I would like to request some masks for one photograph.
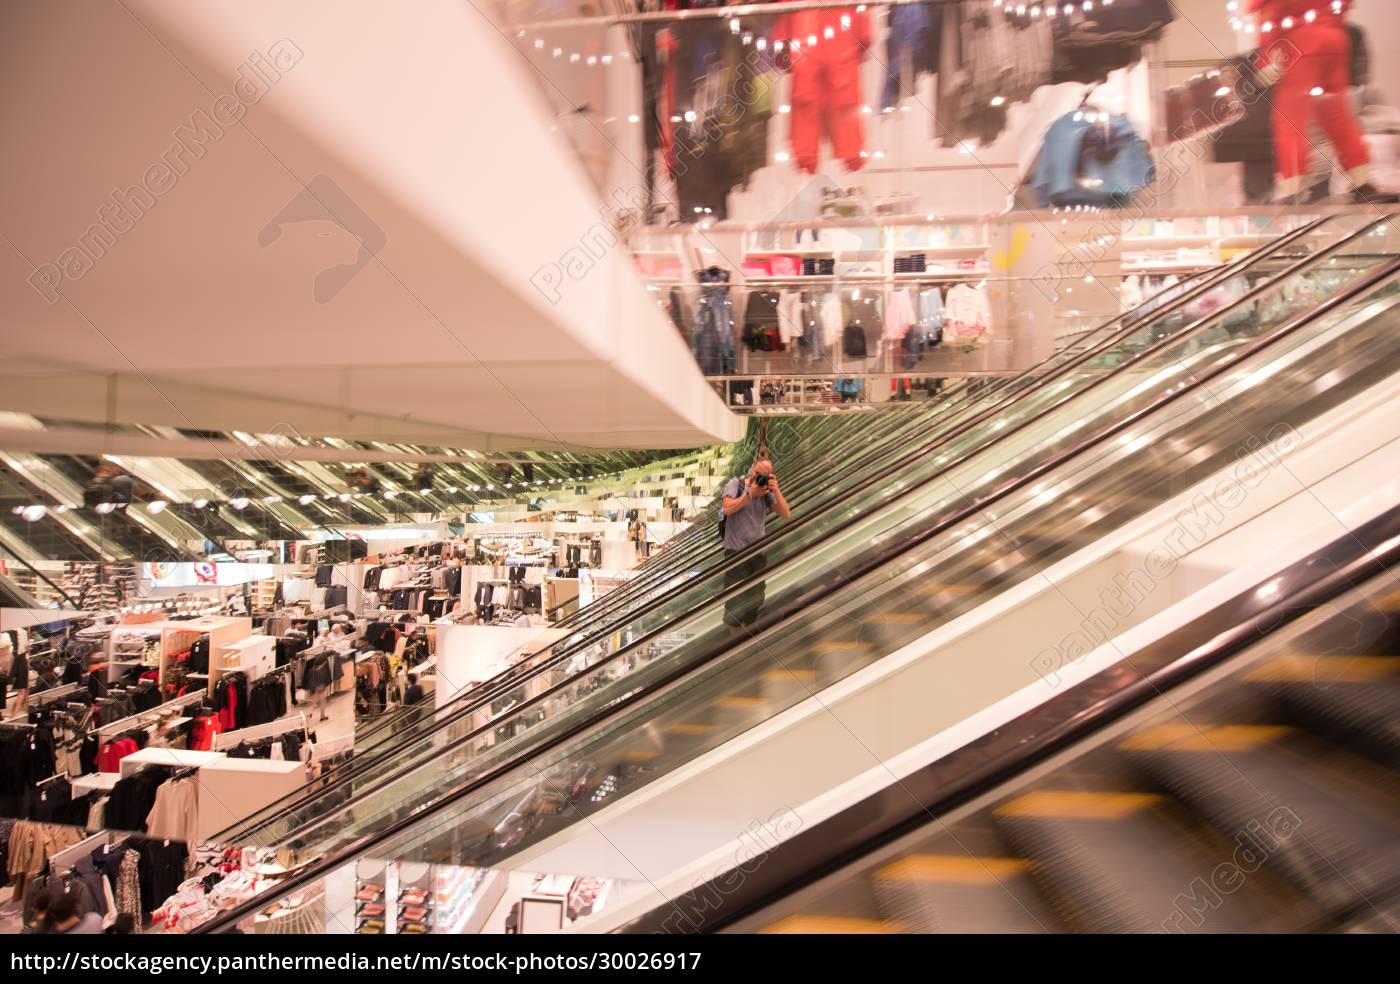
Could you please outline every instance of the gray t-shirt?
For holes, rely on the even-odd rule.
[[[775,505],[775,495],[770,492],[762,497],[752,499],[736,512],[726,517],[725,523],[724,550],[729,551],[741,550],[758,541],[764,536],[767,510]],[[727,484],[724,491],[725,498],[737,498],[743,494],[746,482],[740,478],[733,478]]]

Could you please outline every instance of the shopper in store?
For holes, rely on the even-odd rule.
[[[52,902],[52,898],[47,890],[40,890],[31,901],[30,906],[32,912],[28,919],[22,922],[21,934],[38,934],[47,932],[47,913]]]
[[[102,918],[95,912],[88,912],[80,916],[78,911],[79,901],[77,892],[64,892],[53,898],[47,910],[44,920],[44,932],[51,934],[96,935],[102,934]]]
[[[770,459],[759,458],[745,477],[731,479],[725,487],[723,501],[724,529],[724,548],[727,559],[764,539],[767,512],[770,508],[782,518],[789,518],[790,508],[781,490]],[[748,589],[729,599],[726,604],[724,619],[725,624],[736,627],[751,625],[757,618],[763,602],[765,587],[761,577],[766,565],[763,553],[757,553],[727,572],[725,578],[725,589],[750,582]]]
[[[30,669],[27,655],[17,651],[12,640],[8,634],[0,634],[0,671],[8,667],[8,687],[16,692],[14,705],[12,713],[16,716],[27,714],[30,683]]]
[[[404,694],[404,703],[405,707],[411,707],[422,701],[424,697],[424,691],[418,680],[418,675],[410,672],[407,676],[408,685],[405,689]]]
[[[425,463],[419,465],[413,478],[412,488],[417,491],[428,491],[432,489],[435,481],[435,469],[430,465]]]

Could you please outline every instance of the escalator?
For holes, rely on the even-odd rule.
[[[676,621],[659,612],[628,644],[598,649],[596,662],[532,677],[501,719],[480,706],[337,791],[349,804],[322,811],[312,804],[244,829],[255,837],[231,843],[276,843],[300,859],[325,856],[293,881],[306,884],[360,855],[499,863],[810,697],[1075,554],[1219,471],[1239,444],[1281,418],[1299,426],[1338,408],[1349,395],[1382,384],[1400,365],[1400,344],[1390,342],[1396,250],[1387,226],[1377,223],[1290,268],[1241,302],[1148,346],[1110,372],[1082,362],[1039,380],[1008,405],[950,438],[942,458],[923,453],[881,479],[878,500],[832,506],[768,562],[766,611],[749,632],[734,633],[722,625],[723,606],[747,587],[715,591]],[[211,928],[220,928],[256,909],[251,904]],[[1279,388],[1267,394],[1255,385],[1264,376]]]
[[[850,418],[838,421],[826,417],[812,420],[813,427],[798,427],[796,421],[782,421],[783,427],[769,427],[766,437],[770,453],[782,462],[787,496],[796,509],[830,486],[830,460],[858,461],[858,452],[896,454],[935,425],[940,407],[901,404],[875,421],[862,421],[866,426],[851,426]],[[544,656],[576,648],[585,640],[596,638],[598,632],[612,632],[625,614],[656,598],[663,589],[692,580],[721,553],[715,524],[719,506],[717,499],[687,532],[688,538],[670,541],[665,551],[641,566],[637,577],[553,627],[569,633]],[[357,735],[357,753],[374,748],[389,737],[400,743],[406,739],[405,728],[432,717],[435,708],[420,706],[389,714]],[[747,439],[736,453],[745,468],[756,452],[758,427],[752,425]]]
[[[627,932],[907,933],[1198,932],[1203,933],[1400,932],[1400,737],[1400,585],[1390,572],[1400,559],[1400,511],[1393,510],[1230,599],[1167,638],[1049,700],[1007,724],[747,861],[743,879],[728,874],[624,923]]]
[[[535,705],[528,720],[539,722],[539,696],[558,690],[557,703],[588,694],[644,664],[656,670],[675,653],[679,660],[729,641],[730,631],[721,624],[727,566],[701,561],[671,591],[642,597],[657,602],[629,619],[582,625],[568,636],[446,708],[417,710],[415,720],[388,722],[356,741],[361,751],[377,749],[382,739],[392,735],[396,754],[373,758],[351,773],[357,782],[378,787],[392,776],[407,777],[413,767],[436,755],[441,743],[461,743],[493,719],[505,717],[518,705]],[[1155,322],[1125,329],[1112,324],[1105,330],[1110,341],[1097,348],[1088,344],[1057,357],[1050,368],[1027,374],[1001,388],[986,388],[978,397],[931,414],[913,414],[914,430],[895,428],[885,446],[866,460],[855,454],[845,460],[887,465],[869,472],[856,467],[831,477],[829,463],[819,468],[820,485],[807,501],[794,492],[794,510],[803,515],[765,543],[770,575],[781,569],[793,575],[792,592],[832,571],[832,557],[845,556],[825,543],[832,530],[846,527],[870,506],[866,498],[851,506],[853,492],[867,489],[903,511],[905,522],[921,513],[907,501],[944,473],[944,460],[973,452],[1006,432],[1007,423],[1031,419],[1079,387],[1106,378],[1099,365],[1105,352],[1140,345],[1140,338],[1162,333]],[[1287,271],[1301,263],[1310,268],[1352,255],[1341,251],[1312,256],[1306,244],[1321,227],[1312,227],[1280,246],[1276,256],[1264,255],[1220,275],[1234,278],[1244,270],[1280,264]],[[319,812],[308,803],[289,811],[285,802],[263,812],[232,835],[236,838],[261,837],[304,823]],[[879,541],[879,533],[867,535],[864,529],[880,529],[884,521],[878,512],[863,518],[862,532],[847,532],[843,540],[851,556]],[[1348,219],[1321,239],[1326,242],[1372,224]],[[499,726],[512,738],[530,729],[519,715]],[[1035,392],[1041,402],[1017,403],[1014,416],[1008,415],[1019,394]],[[719,554],[717,540],[696,549],[699,558]],[[1373,239],[1346,239],[1352,249],[1373,249]],[[834,501],[839,507],[833,515],[807,505]],[[276,810],[288,810],[281,823],[265,826]],[[1177,310],[1168,305],[1159,312],[1162,318],[1175,317]],[[824,640],[823,647],[841,646],[844,641]]]

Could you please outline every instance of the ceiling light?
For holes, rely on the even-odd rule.
[[[243,510],[249,503],[249,499],[242,497],[238,497],[229,500],[229,505],[237,510]]]
[[[299,497],[298,502],[302,505],[307,505],[316,500],[317,496],[314,494],[307,494]]]
[[[100,503],[95,508],[97,513],[103,515],[111,513],[115,507],[113,503]]]
[[[36,522],[44,517],[47,513],[47,508],[43,505],[35,505],[26,506],[22,509],[20,514],[24,520],[31,523]]]
[[[146,507],[149,512],[153,514],[157,514],[161,512],[167,507],[168,503],[164,500],[157,499],[148,503]]]
[[[194,500],[193,505],[196,509],[202,509],[208,506],[209,502],[207,499],[202,498]]]

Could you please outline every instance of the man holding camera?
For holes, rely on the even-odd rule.
[[[789,506],[782,493],[771,463],[767,458],[759,458],[745,477],[730,479],[724,490],[723,509],[725,520],[724,547],[726,559],[764,538],[767,509],[771,508],[783,519],[790,515]],[[759,553],[728,571],[725,578],[725,588],[754,580],[750,588],[731,598],[726,604],[724,622],[735,627],[751,625],[756,620],[764,599],[764,581],[755,579],[761,576],[766,566],[764,554]]]

